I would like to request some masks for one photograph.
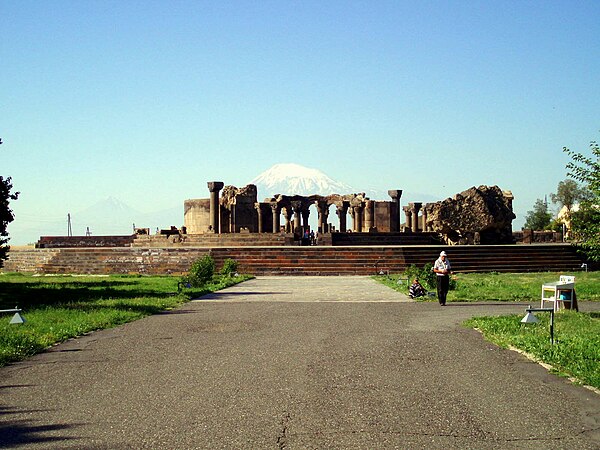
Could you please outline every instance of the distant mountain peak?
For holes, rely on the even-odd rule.
[[[314,194],[323,195],[352,193],[353,188],[345,183],[339,182],[332,179],[320,170],[303,166],[299,164],[291,163],[279,163],[274,165],[253,179],[250,183],[257,186],[259,197],[271,197],[277,194],[292,195],[310,195]]]

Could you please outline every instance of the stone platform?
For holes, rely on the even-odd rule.
[[[400,273],[413,264],[421,267],[427,263],[433,263],[441,250],[447,251],[455,272],[493,272],[568,271],[581,270],[582,261],[573,246],[566,244],[536,244],[530,245],[503,245],[457,246],[451,247],[438,245],[376,246],[313,246],[309,247],[293,246],[254,246],[195,248],[178,247],[80,248],[29,249],[11,251],[3,269],[7,272],[32,272],[46,274],[185,274],[194,260],[209,253],[214,259],[218,270],[223,264],[224,260],[230,258],[238,261],[240,272],[258,275],[371,275],[381,272]]]

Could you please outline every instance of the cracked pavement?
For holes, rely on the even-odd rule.
[[[0,369],[0,448],[172,449],[217,448],[255,449],[492,448],[557,448],[600,449],[600,395],[554,375],[519,354],[487,343],[478,332],[461,327],[462,320],[477,315],[524,314],[524,303],[451,303],[443,309],[436,302],[416,303],[366,277],[261,277],[185,304],[181,308],[109,330],[100,331],[64,343],[23,362]],[[581,302],[581,311],[600,310],[600,304]]]

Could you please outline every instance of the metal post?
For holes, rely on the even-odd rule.
[[[554,345],[554,308],[532,308],[530,307],[525,310],[529,313],[536,312],[550,312],[551,315],[550,320],[550,336],[551,344]]]

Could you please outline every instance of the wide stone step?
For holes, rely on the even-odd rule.
[[[476,246],[396,246],[296,247],[250,247],[174,248],[170,247],[156,248],[105,248],[42,249],[11,251],[4,267],[4,271],[14,271],[48,273],[83,273],[98,274],[121,273],[160,274],[181,274],[186,272],[194,260],[207,254],[212,254],[218,270],[228,258],[234,259],[239,263],[240,271],[257,275],[362,274],[373,274],[379,272],[401,272],[411,265],[422,266],[435,260],[441,249],[447,250],[456,272],[484,272],[573,271],[581,269],[582,261],[570,245],[550,245]]]

